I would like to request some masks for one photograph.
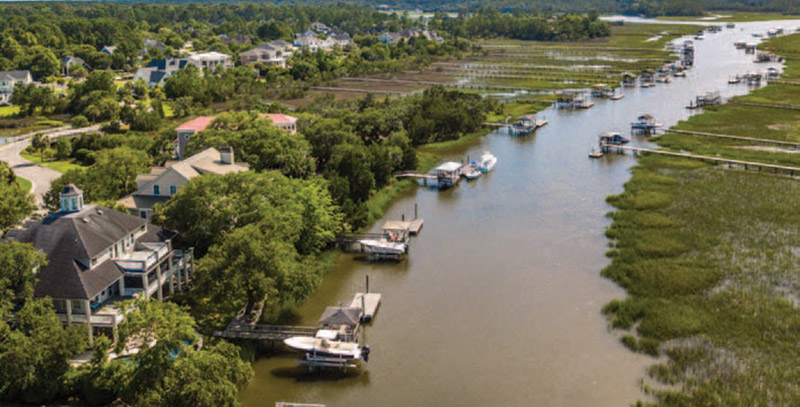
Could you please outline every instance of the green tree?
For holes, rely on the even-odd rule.
[[[56,143],[56,157],[60,160],[65,160],[69,158],[72,152],[72,145],[69,139],[65,138],[59,138]]]
[[[242,361],[235,347],[226,343],[212,344],[199,351],[192,347],[198,338],[194,330],[195,322],[188,313],[174,304],[160,302],[150,299],[142,299],[125,304],[126,321],[120,326],[118,346],[133,336],[144,338],[144,346],[134,357],[134,367],[128,384],[123,392],[123,398],[134,405],[142,407],[179,406],[238,406],[238,390],[252,378],[253,372],[249,365]]]
[[[35,280],[34,271],[47,264],[46,256],[38,252],[30,245],[12,241],[10,242],[0,243],[0,310],[11,304],[6,303],[13,300],[20,302],[32,299]]]
[[[16,329],[12,330],[7,326],[8,315],[3,315],[0,319],[0,367],[0,399],[8,401],[20,401],[40,404],[51,401],[66,388],[66,375],[70,369],[68,361],[85,348],[86,328],[78,326],[64,327],[56,315],[50,299],[30,299],[16,315],[18,321]]]
[[[16,176],[11,168],[4,162],[0,162],[0,232],[4,232],[24,219],[36,208],[33,202],[33,199],[29,192],[22,190],[16,180]]]
[[[305,252],[315,252],[332,240],[339,227],[340,216],[322,180],[306,180],[290,179],[275,171],[258,173],[248,172],[217,175],[210,174],[195,178],[185,185],[162,207],[157,207],[157,221],[169,228],[181,232],[182,236],[202,254],[227,233],[250,224],[264,222],[268,219],[275,225],[272,229],[274,238],[294,245]]]

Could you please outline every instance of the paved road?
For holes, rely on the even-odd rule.
[[[27,179],[32,182],[32,193],[39,208],[44,206],[42,197],[50,188],[51,182],[61,176],[60,172],[35,164],[21,157],[20,154],[24,149],[30,145],[30,138],[26,138],[25,140],[19,141],[6,145],[0,146],[0,161],[6,162],[10,165],[17,176]],[[50,138],[56,138],[64,136],[68,136],[90,132],[98,131],[101,126],[91,126],[85,128],[65,130],[49,133]]]

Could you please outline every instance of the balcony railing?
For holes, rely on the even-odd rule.
[[[92,325],[96,325],[113,326],[116,318],[117,325],[124,320],[124,316],[119,313],[105,313],[103,314],[92,314],[89,319]],[[86,324],[87,320],[86,315],[78,313],[73,313],[71,317],[72,323]],[[68,318],[66,313],[57,313],[59,320],[63,323],[67,323]]]

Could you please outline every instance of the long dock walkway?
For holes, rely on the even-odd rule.
[[[608,148],[614,149],[631,151],[637,154],[642,153],[663,155],[693,159],[709,162],[716,164],[725,164],[741,166],[744,170],[753,170],[760,171],[763,169],[770,170],[775,174],[779,174],[796,177],[800,174],[800,167],[794,167],[763,163],[751,162],[739,160],[705,156],[687,153],[672,152],[663,150],[627,146],[611,145],[607,145]]]
[[[304,336],[313,337],[318,328],[314,327],[300,326],[256,325],[258,324],[241,324],[231,323],[222,331],[216,331],[213,336],[231,339],[240,339],[273,340],[271,341],[283,340],[295,336]]]
[[[800,142],[795,142],[778,140],[764,139],[750,137],[738,136],[714,133],[670,129],[664,132],[667,133],[674,133],[692,135],[696,135],[708,137],[722,138],[727,139],[760,143],[778,145],[788,147],[792,147],[800,149]]]

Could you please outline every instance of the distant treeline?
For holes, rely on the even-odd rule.
[[[384,4],[395,10],[423,10],[427,12],[446,12],[473,11],[487,6],[503,12],[531,11],[549,13],[565,12],[582,13],[594,9],[602,13],[655,16],[662,15],[699,15],[706,11],[722,10],[739,11],[757,11],[791,13],[800,13],[800,3],[796,0],[627,0],[464,0],[355,0],[348,1],[335,0],[274,0],[269,3],[276,5],[290,6],[298,4],[324,6],[351,4],[374,8]],[[169,3],[237,3],[241,0],[169,0]],[[150,1],[146,0],[117,0],[118,3],[161,3],[167,0]]]
[[[504,37],[525,40],[572,40],[586,38],[604,37],[610,35],[610,28],[608,23],[598,20],[598,14],[595,10],[587,15],[563,14],[556,17],[538,13],[501,13],[494,9],[486,7],[477,11],[467,18],[460,17],[454,18],[437,18],[432,21],[431,27],[442,30],[458,37],[475,38],[481,38]]]

